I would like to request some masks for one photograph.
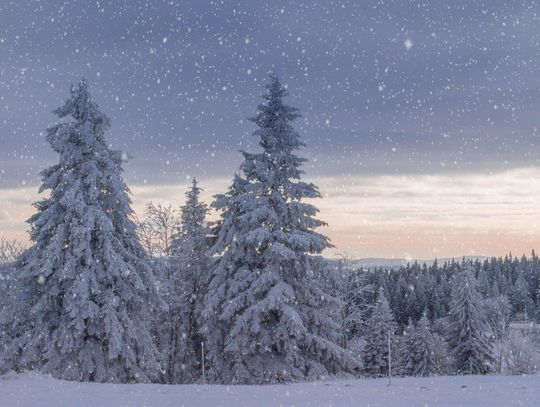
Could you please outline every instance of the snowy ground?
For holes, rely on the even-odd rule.
[[[56,407],[63,406],[75,407],[79,406],[90,407],[102,406],[191,407],[201,406],[208,407],[226,406],[235,407],[247,406],[264,407],[294,406],[385,407],[430,406],[438,407],[455,406],[487,407],[508,406],[540,406],[540,376],[511,377],[507,376],[484,376],[395,379],[389,388],[385,379],[371,379],[332,381],[286,385],[263,386],[139,385],[124,385],[66,382],[35,374],[26,374],[17,376],[0,378],[0,406]]]

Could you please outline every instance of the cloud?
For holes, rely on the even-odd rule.
[[[379,256],[405,257],[409,255],[418,258],[472,254],[502,255],[511,251],[520,254],[529,252],[540,239],[540,220],[538,216],[538,204],[540,195],[540,168],[522,168],[513,170],[490,173],[455,173],[435,175],[357,177],[349,179],[345,185],[337,178],[324,180],[325,199],[320,202],[321,215],[330,223],[329,232],[338,248],[364,257]]]
[[[423,258],[457,256],[468,254],[496,255],[529,253],[540,241],[540,219],[538,215],[540,198],[540,167],[530,167],[490,173],[451,173],[438,175],[319,177],[310,180],[319,185],[324,198],[313,201],[320,209],[320,217],[330,224],[322,231],[330,236],[337,248],[327,251],[328,256],[345,251],[360,257],[404,257]],[[38,198],[35,187],[0,189],[0,200],[3,204],[0,213],[0,234],[27,240],[25,231],[27,227],[24,222],[34,211],[30,204]],[[191,180],[186,179],[175,184],[137,184],[131,186],[134,209],[140,217],[148,200],[180,207],[184,202],[184,194]],[[213,195],[226,191],[231,177],[203,177],[198,180],[205,190],[202,194],[203,201],[210,202]]]

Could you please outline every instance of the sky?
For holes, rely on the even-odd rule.
[[[308,147],[299,153],[307,158],[305,178],[319,185],[323,198],[316,202],[329,226],[323,230],[337,246],[326,254],[347,253],[355,257],[401,257],[422,259],[469,255],[527,254],[540,243],[540,134],[540,6],[537,1],[461,0],[449,1],[194,1],[122,0],[109,1],[3,0],[0,9],[0,235],[27,241],[25,218],[31,215],[39,184],[39,171],[57,160],[44,138],[46,128],[57,120],[51,113],[68,96],[69,86],[85,75],[95,98],[113,122],[107,137],[113,147],[125,151],[131,159],[125,165],[125,177],[132,191],[135,209],[139,215],[149,200],[181,206],[190,178],[197,175],[209,203],[213,194],[225,191],[241,161],[238,149],[257,150],[253,124],[246,119],[254,115],[270,71],[276,71],[291,92],[287,102],[299,108],[303,116],[295,124]]]

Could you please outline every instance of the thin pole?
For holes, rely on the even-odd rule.
[[[203,384],[206,384],[205,373],[205,361],[204,346],[204,342],[201,342],[201,348],[202,366],[202,380]]]
[[[388,331],[388,386],[392,385],[391,384],[392,374],[392,364],[391,345],[391,340],[390,331]]]

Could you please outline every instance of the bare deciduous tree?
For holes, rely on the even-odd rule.
[[[10,240],[0,236],[0,264],[5,264],[14,262],[24,250],[22,243],[17,240]]]
[[[167,206],[150,202],[146,205],[145,212],[146,219],[142,220],[137,220],[139,237],[142,244],[149,255],[157,257],[166,257],[171,255],[173,236],[177,229],[179,222],[179,217],[177,213],[170,204]]]

